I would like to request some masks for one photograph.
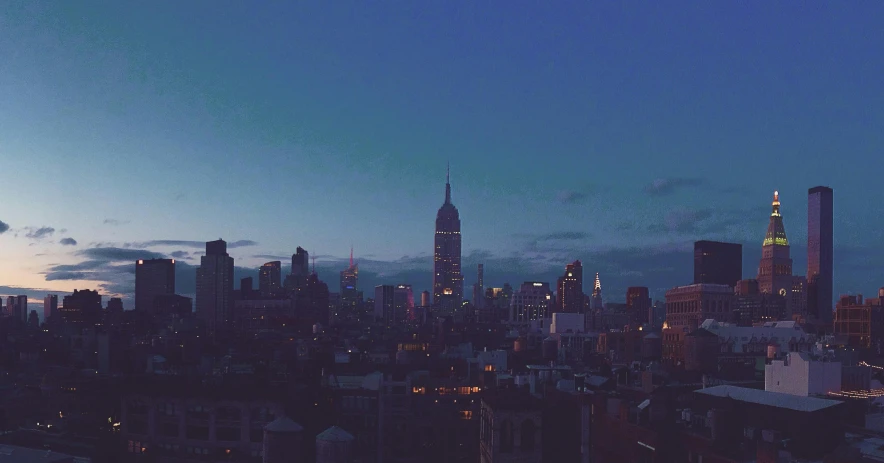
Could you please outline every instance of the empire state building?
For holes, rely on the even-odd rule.
[[[463,302],[463,277],[461,271],[461,234],[459,214],[457,209],[451,202],[450,174],[446,177],[445,201],[437,213],[435,232],[433,292],[434,304],[448,311],[456,310]]]

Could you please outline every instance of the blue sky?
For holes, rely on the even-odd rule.
[[[420,288],[429,287],[433,220],[443,196],[445,162],[452,162],[453,199],[462,214],[466,266],[485,261],[487,282],[496,285],[530,279],[551,279],[568,260],[583,259],[589,273],[597,269],[617,300],[626,286],[644,284],[660,290],[691,278],[686,243],[701,238],[746,242],[744,274],[754,276],[773,189],[780,189],[797,274],[805,266],[806,188],[824,183],[836,191],[836,292],[871,292],[884,283],[879,267],[881,219],[868,186],[884,145],[883,30],[880,26],[884,5],[870,2],[845,5],[700,2],[659,3],[587,2],[286,2],[161,1],[148,3],[84,2],[12,2],[0,15],[0,170],[6,179],[0,217],[11,229],[0,235],[0,294],[99,286],[110,292],[128,292],[130,276],[113,277],[113,269],[60,280],[57,266],[95,262],[93,249],[119,248],[164,254],[199,251],[195,248],[149,243],[156,240],[249,240],[256,243],[231,252],[243,268],[257,267],[268,255],[289,256],[299,244],[317,255],[329,281],[353,244],[366,269],[366,284],[402,278]],[[43,226],[55,231],[38,239],[25,236]],[[61,245],[61,238],[73,238],[78,245]]]

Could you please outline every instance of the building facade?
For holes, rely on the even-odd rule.
[[[804,313],[806,309],[806,288],[805,278],[793,276],[792,261],[790,253],[790,246],[786,234],[780,209],[780,204],[778,192],[774,192],[774,198],[772,204],[772,210],[766,234],[763,243],[762,254],[757,277],[760,292],[779,294],[786,298],[787,306],[787,311],[790,315],[794,313]]]
[[[452,312],[459,309],[463,301],[463,279],[461,267],[461,227],[458,210],[451,202],[450,177],[446,179],[445,201],[438,211],[436,219],[434,249],[433,302],[445,312]]]
[[[206,243],[206,255],[201,257],[201,264],[197,271],[196,300],[196,315],[205,321],[207,330],[211,334],[226,327],[232,319],[233,293],[233,276],[234,260],[227,252],[226,241],[219,240]]]
[[[512,294],[509,321],[519,323],[527,323],[534,320],[549,318],[552,310],[554,301],[552,292],[547,282],[524,282],[516,292]]]
[[[259,270],[259,291],[262,298],[268,298],[277,294],[281,287],[281,261],[272,261],[262,265]]]
[[[742,244],[710,241],[696,241],[694,245],[694,284],[700,284],[704,283],[734,285],[742,278]]]
[[[153,309],[154,299],[158,296],[175,294],[175,259],[145,259],[136,261],[135,300],[135,309],[149,311]]]
[[[56,314],[58,307],[58,296],[53,294],[49,294],[44,297],[44,307],[43,318],[44,322],[50,319],[54,315]]]
[[[808,190],[808,237],[807,260],[808,264],[807,273],[808,295],[807,314],[823,324],[831,322],[832,318],[833,286],[833,189],[823,186],[817,186]]]
[[[556,307],[556,312],[575,313],[582,313],[584,305],[583,280],[582,266],[581,261],[577,260],[572,263],[566,265],[565,273],[557,280]]]
[[[649,291],[647,287],[628,287],[626,295],[626,311],[630,318],[630,323],[636,326],[640,326],[645,323],[651,323],[650,319],[651,299],[649,295]]]

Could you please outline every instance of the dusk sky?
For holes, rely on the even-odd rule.
[[[466,295],[475,281],[475,264],[485,262],[487,287],[532,280],[553,282],[568,261],[583,260],[587,287],[600,271],[606,300],[622,302],[627,285],[649,286],[659,300],[666,288],[692,282],[692,241],[702,238],[744,243],[744,277],[755,277],[774,189],[779,191],[796,274],[806,272],[807,189],[820,184],[835,189],[835,293],[873,293],[884,284],[880,170],[884,163],[884,3],[654,2],[508,2],[220,1],[84,2],[9,2],[0,10],[0,174],[0,295],[29,294],[33,303],[45,293],[93,287],[131,300],[137,257],[177,256],[179,293],[193,294],[194,272],[205,241],[224,237],[243,277],[268,259],[288,262],[297,245],[317,256],[317,270],[333,291],[353,244],[367,295],[374,284],[412,283],[418,291],[431,287],[434,218],[444,198],[445,166],[450,161],[453,198],[462,219]]]

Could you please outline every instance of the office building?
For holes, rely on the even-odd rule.
[[[144,259],[136,261],[135,296],[135,310],[148,311],[152,309],[154,298],[161,295],[168,295],[175,294],[175,259]]]
[[[405,321],[414,321],[414,306],[415,308],[412,286],[407,284],[400,284],[395,286],[394,291],[394,315],[396,324]]]
[[[751,326],[756,323],[786,320],[792,316],[787,311],[786,297],[780,294],[760,292],[757,280],[751,279],[744,279],[737,282],[730,318],[722,318],[722,320],[730,321],[740,326]]]
[[[484,305],[484,266],[480,263],[477,270],[477,283],[473,287],[473,293],[472,298],[473,306],[477,309],[482,309]]]
[[[28,323],[28,316],[29,312],[28,307],[28,300],[26,295],[20,295],[15,297],[14,301],[13,310],[13,315],[15,319],[20,321],[23,323]]]
[[[44,296],[44,309],[43,316],[44,321],[48,321],[52,316],[56,314],[58,307],[58,296],[53,294]]]
[[[833,287],[833,189],[823,186],[817,186],[808,190],[808,239],[807,260],[808,264],[807,273],[807,312],[809,316],[824,325],[831,323],[832,317]]]
[[[375,287],[374,302],[374,319],[381,322],[386,326],[391,326],[395,324],[395,287],[391,285],[380,285]]]
[[[877,314],[881,312],[884,301],[884,297],[872,298],[864,300],[862,295],[842,295],[836,305],[833,327],[835,336],[846,336],[848,346],[855,348],[870,348],[873,340],[873,320]]]
[[[306,277],[302,284],[296,288],[292,295],[295,316],[299,324],[303,328],[310,328],[317,323],[323,326],[328,326],[330,314],[329,309],[329,301],[330,293],[328,289],[328,285],[319,279],[317,273],[312,273]]]
[[[650,319],[651,299],[649,295],[649,291],[647,287],[628,287],[626,295],[626,311],[629,318],[629,324],[636,326],[640,326],[646,323],[650,323]]]
[[[742,244],[708,241],[696,241],[694,245],[694,284],[708,283],[713,284],[725,284],[733,287],[742,277]]]
[[[590,309],[594,311],[603,309],[604,305],[602,297],[602,290],[598,271],[595,276],[594,285],[590,302]]]
[[[707,319],[725,320],[730,318],[734,294],[733,288],[728,285],[708,284],[697,284],[672,288],[665,293],[666,313],[666,322],[671,327],[687,327],[689,332],[697,329],[702,322]]]
[[[278,294],[281,287],[281,261],[272,261],[262,265],[259,270],[259,291],[262,298],[270,298]]]
[[[219,240],[206,243],[206,255],[201,257],[201,266],[197,269],[196,288],[196,315],[205,321],[208,332],[213,335],[227,326],[232,316],[233,279],[234,259],[227,253],[225,240]]]
[[[352,246],[351,249],[349,265],[345,270],[340,272],[340,289],[341,311],[345,317],[354,317],[362,302],[362,294],[358,289],[358,265],[354,262]]]
[[[567,264],[564,274],[558,278],[557,285],[556,302],[557,312],[572,313],[582,313],[583,309],[585,296],[583,292],[583,279],[582,266],[581,261],[577,260],[570,264]]]
[[[550,317],[554,306],[553,294],[548,282],[524,282],[516,292],[512,294],[509,321],[519,323],[527,323],[531,321]]]
[[[434,252],[433,303],[442,309],[443,313],[451,313],[459,309],[463,301],[463,278],[461,270],[461,229],[458,209],[451,203],[451,196],[450,175],[446,178],[445,200],[437,213],[435,229]]]
[[[74,290],[73,294],[63,297],[63,306],[58,310],[65,322],[70,323],[80,323],[90,325],[97,323],[100,321],[103,308],[101,295],[96,290]]]

